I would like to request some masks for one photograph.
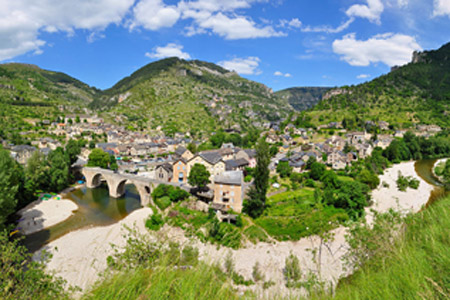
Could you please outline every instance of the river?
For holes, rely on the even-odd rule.
[[[116,199],[110,197],[107,186],[103,184],[99,187],[94,189],[90,189],[83,187],[63,195],[63,198],[71,200],[77,204],[78,208],[72,216],[68,219],[47,229],[29,235],[25,237],[24,243],[30,252],[35,252],[43,246],[48,243],[72,231],[84,228],[96,226],[106,226],[120,221],[133,211],[137,209],[141,208],[140,199],[139,195],[134,185],[127,185],[123,197]]]
[[[426,206],[427,207],[437,200],[449,194],[450,192],[445,190],[442,185],[442,184],[432,171],[437,160],[438,159],[425,159],[415,162],[415,170],[418,176],[428,183],[435,187],[431,193]]]

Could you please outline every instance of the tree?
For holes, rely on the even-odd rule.
[[[274,156],[278,153],[278,147],[276,145],[272,145],[270,148],[269,152],[272,158]]]
[[[38,190],[44,190],[48,188],[49,184],[49,168],[46,160],[43,154],[39,151],[35,151],[32,155],[28,160],[25,169],[25,189],[27,198],[33,198],[37,191]]]
[[[93,167],[108,168],[110,161],[110,157],[108,153],[99,148],[94,148],[89,155],[88,160],[87,166],[89,167]]]
[[[19,183],[14,176],[15,161],[11,157],[8,151],[0,149],[0,228],[1,228],[10,214],[14,213],[17,204],[17,200],[16,196],[18,192],[19,188]]]
[[[89,147],[90,149],[94,149],[96,145],[95,142],[96,141],[91,140],[89,143]]]
[[[364,169],[359,173],[358,180],[361,182],[368,185],[371,189],[375,189],[379,185],[380,181],[378,177],[375,173],[368,171],[370,170]]]
[[[444,186],[446,190],[450,190],[450,159],[447,159],[442,175],[444,183]]]
[[[63,151],[61,148],[57,148],[57,149],[51,152],[48,157],[48,163],[50,168],[49,173],[49,188],[51,191],[58,192],[64,189],[68,185],[69,179],[69,170],[68,161],[65,156]]]
[[[268,166],[270,162],[270,157],[268,144],[265,142],[264,138],[260,138],[256,146],[256,156],[257,164],[254,171],[254,185],[250,189],[248,193],[248,198],[244,204],[244,211],[249,215],[254,218],[259,217],[263,213],[265,205],[266,199],[266,195],[268,188],[269,184],[269,172]]]
[[[306,163],[306,169],[309,170],[310,170],[313,163],[317,162],[317,160],[314,156],[310,156]]]
[[[313,162],[311,166],[310,177],[315,180],[319,180],[322,176],[324,173],[326,169],[325,165],[322,164],[317,162]]]
[[[196,163],[197,164],[194,164],[190,171],[188,178],[188,181],[190,185],[195,186],[200,189],[204,189],[209,182],[210,173],[209,172],[204,165]]]
[[[78,156],[81,152],[81,149],[78,142],[72,139],[70,139],[66,145],[65,150],[68,156],[70,161],[70,165],[71,165],[77,161],[78,157]]]
[[[290,176],[293,168],[290,166],[288,161],[280,161],[277,166],[276,170],[278,174],[279,174],[281,178],[285,178]]]
[[[109,156],[110,160],[109,163],[109,167],[110,169],[115,171],[118,170],[118,165],[116,159],[114,155],[110,154]]]
[[[80,123],[80,118],[77,114],[75,121],[76,123]]]
[[[224,131],[220,130],[215,134],[211,136],[210,141],[214,148],[220,148],[223,143],[225,140],[226,135]]]
[[[191,153],[195,154],[197,151],[197,147],[195,143],[192,142],[187,145],[187,148]]]

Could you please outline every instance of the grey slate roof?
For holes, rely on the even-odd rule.
[[[225,172],[224,172],[219,175],[215,176],[214,181],[215,184],[222,184],[241,185],[243,182],[243,175],[242,171],[227,171]]]
[[[214,152],[203,152],[198,155],[204,159],[204,160],[213,165],[214,165],[222,160],[222,156],[216,151],[212,151]]]
[[[184,147],[180,146],[175,150],[175,154],[179,155],[180,156],[181,156],[188,150]]]

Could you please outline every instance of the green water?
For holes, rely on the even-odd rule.
[[[432,191],[428,200],[427,206],[431,204],[435,201],[449,194],[449,192],[445,190],[442,186],[442,184],[432,171],[437,159],[425,159],[415,162],[415,170],[419,177],[421,177],[423,180],[432,185],[436,188]]]
[[[141,207],[139,195],[134,185],[127,185],[124,196],[117,199],[109,197],[108,187],[104,184],[99,187],[94,189],[89,189],[85,187],[75,190],[63,196],[64,199],[69,199],[75,202],[79,207],[77,211],[67,220],[49,228],[30,235],[26,236],[24,243],[31,252],[36,251],[46,244],[74,230],[96,226],[104,226],[113,224],[124,218],[133,211]]]

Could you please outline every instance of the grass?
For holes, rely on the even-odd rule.
[[[292,190],[269,197],[264,215],[254,221],[256,224],[261,227],[271,236],[276,239],[281,241],[292,240],[298,240],[303,237],[311,235],[319,232],[323,224],[332,221],[336,221],[340,222],[348,219],[347,214],[342,210],[317,204],[314,198],[314,189],[310,188],[305,188],[297,190]]]
[[[200,265],[189,268],[183,270],[172,266],[163,264],[153,269],[145,269],[139,268],[135,270],[124,273],[120,273],[112,276],[97,285],[81,299],[92,300],[99,299],[103,300],[138,299],[163,299],[172,300],[181,299],[185,300],[218,299],[238,299],[238,297],[228,282],[226,277],[217,267],[209,266],[203,263],[198,264]]]
[[[394,251],[381,251],[373,257],[359,270],[353,275],[340,282],[333,298],[322,296],[313,297],[316,299],[356,299],[373,299],[450,299],[450,237],[449,233],[450,223],[450,195],[448,197],[437,202],[427,209],[406,219],[402,235],[395,241],[393,247],[390,241],[385,241],[387,247]]]

